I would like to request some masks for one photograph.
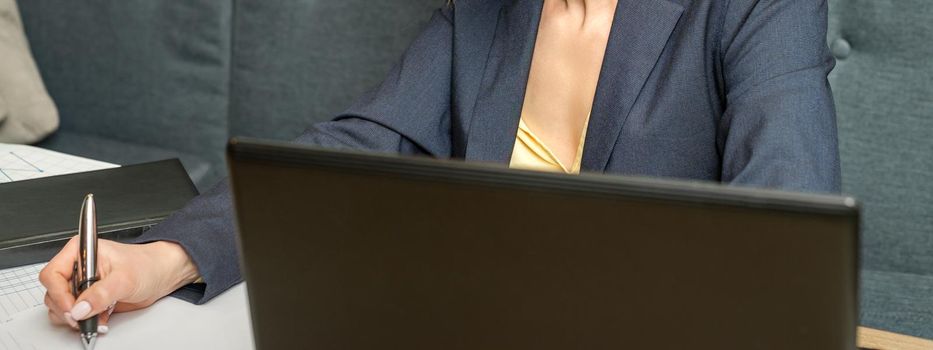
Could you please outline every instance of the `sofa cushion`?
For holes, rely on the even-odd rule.
[[[860,292],[861,306],[861,325],[929,339],[933,339],[933,276],[904,273],[864,270],[861,275],[861,288]]]
[[[28,0],[20,3],[24,24],[37,62],[45,76],[49,92],[59,105],[63,130],[185,154],[191,154],[210,163],[212,171],[223,169],[225,143],[227,138],[227,96],[232,8],[232,1],[196,0],[158,0],[82,1]]]
[[[5,100],[2,95],[1,97],[0,95],[0,123],[2,123],[6,120],[8,115],[8,111]]]
[[[48,149],[102,161],[123,165],[135,164],[166,159],[176,158],[180,160],[194,183],[198,186],[199,190],[205,190],[209,185],[207,176],[211,173],[211,164],[197,155],[188,153],[183,153],[173,149],[167,149],[106,138],[69,131],[59,131],[41,142],[38,146]]]
[[[0,143],[31,143],[36,142],[55,130],[59,126],[58,114],[55,105],[47,93],[30,51],[29,44],[26,39],[16,2],[12,0],[0,0],[0,102]]]
[[[285,139],[291,139],[299,134],[312,123],[331,119],[347,107],[364,92],[376,86],[431,17],[432,12],[444,4],[445,0],[347,0],[335,1],[313,0],[295,1],[235,0],[236,7],[231,95],[230,134]]]
[[[837,108],[843,187],[844,192],[854,195],[863,203],[863,266],[868,269],[933,275],[933,63],[933,45],[926,44],[933,41],[933,8],[928,0],[830,0],[829,44],[837,60],[837,65],[830,77]]]

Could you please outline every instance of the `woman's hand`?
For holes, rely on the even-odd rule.
[[[99,323],[99,333],[105,333],[109,330],[107,324],[110,315],[113,311],[122,312],[144,308],[177,289],[196,280],[198,275],[196,267],[182,247],[175,243],[162,241],[145,244],[124,244],[102,239],[98,241],[98,272],[100,280],[76,298],[72,295],[71,284],[73,265],[77,258],[78,242],[77,237],[73,237],[39,274],[40,281],[47,289],[44,301],[49,310],[49,317],[52,323],[58,325],[68,325],[77,330],[77,321],[100,314]]]

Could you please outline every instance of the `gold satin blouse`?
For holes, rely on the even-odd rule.
[[[520,119],[519,126],[514,146],[510,163],[510,168],[514,168],[543,171],[560,172],[571,174],[578,174],[580,170],[589,117],[587,116],[574,161],[569,167],[562,163],[547,146],[544,142],[537,137],[524,122],[524,118]]]

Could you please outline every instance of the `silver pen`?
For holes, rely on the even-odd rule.
[[[99,279],[97,268],[97,231],[96,208],[93,194],[87,194],[81,208],[79,220],[79,245],[78,260],[75,264],[72,282],[73,294],[77,297]],[[89,350],[94,348],[97,339],[98,317],[96,315],[87,319],[78,321],[81,341],[84,348]]]

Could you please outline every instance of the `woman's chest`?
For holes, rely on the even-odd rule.
[[[562,164],[571,165],[577,157],[585,134],[585,126],[590,114],[612,23],[614,7],[592,8],[583,9],[581,4],[572,4],[568,6],[560,1],[545,1],[538,27],[522,106],[521,117],[524,127],[532,131],[544,148]]]
[[[616,14],[595,81],[590,78],[592,107],[583,109],[591,112],[583,158],[583,169],[606,169],[612,159],[636,152],[649,158],[656,152],[696,152],[696,146],[716,146],[716,127],[724,105],[719,76],[714,28],[708,26],[717,22],[694,14],[684,16],[684,9],[665,6],[636,5],[631,1],[619,1],[621,17]],[[539,20],[533,7],[503,10],[494,26],[483,25],[486,34],[475,28],[455,42],[451,117],[454,155],[473,160],[508,161],[528,96],[535,71],[532,67],[535,55],[535,28]],[[654,146],[662,143],[666,145],[663,149]],[[485,41],[472,39],[484,37]]]

